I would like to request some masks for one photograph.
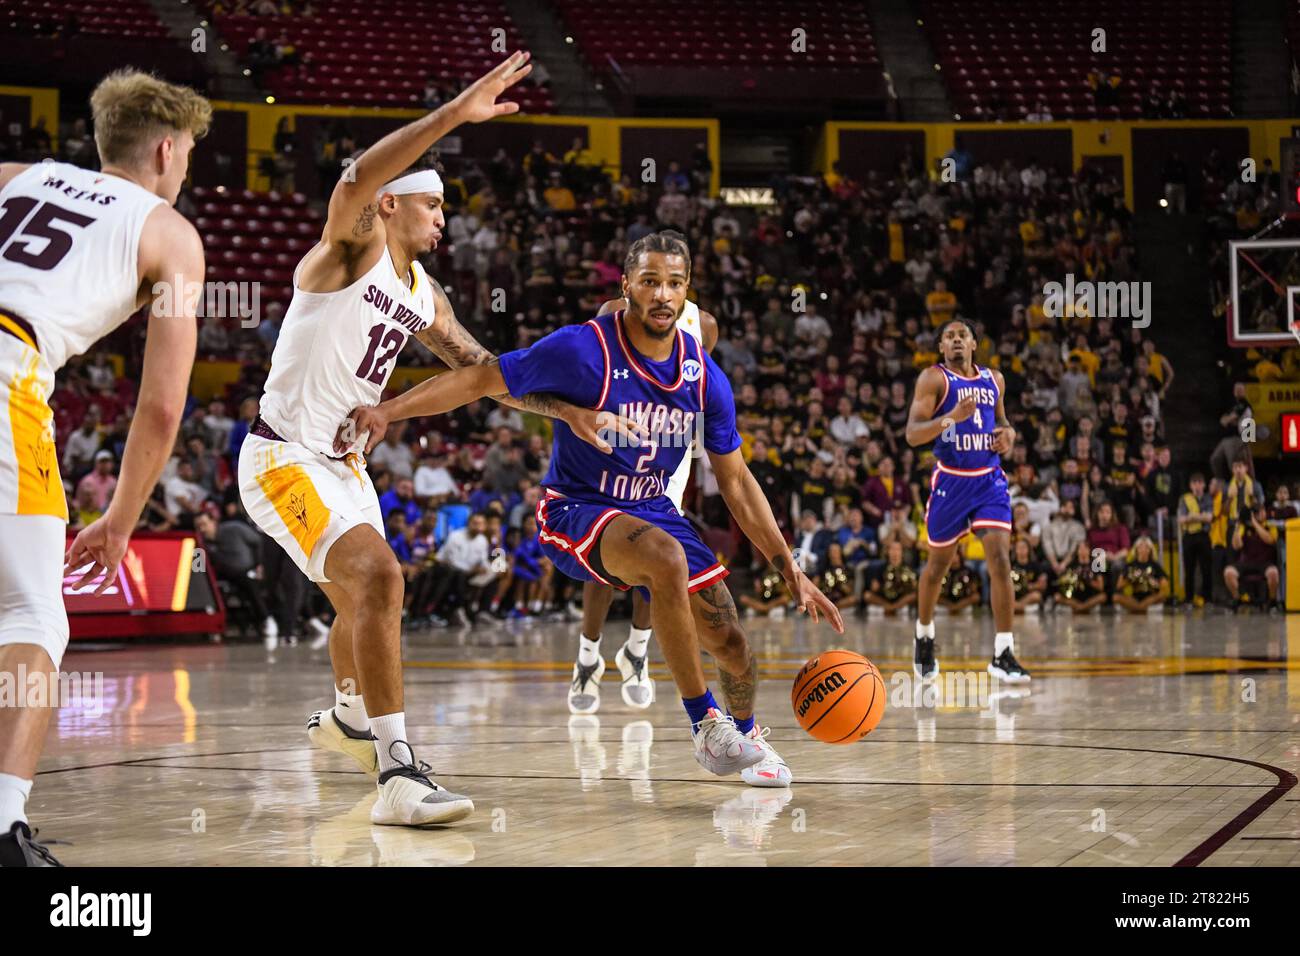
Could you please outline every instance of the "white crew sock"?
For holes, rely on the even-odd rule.
[[[1003,651],[1013,648],[1013,634],[1010,632],[998,632],[995,637],[995,642],[994,657],[1000,656]]]
[[[601,637],[599,635],[594,641],[587,638],[585,634],[580,636],[580,644],[578,658],[579,666],[588,667],[594,665],[600,658],[599,650]]]
[[[920,639],[926,638],[933,639],[935,636],[935,627],[933,621],[926,625],[921,624],[918,617],[916,625],[915,638]]]
[[[336,703],[334,712],[340,722],[345,724],[350,728],[359,732],[370,730],[370,723],[364,706],[362,694],[353,695],[347,694],[335,687],[335,693]]]
[[[403,764],[414,764],[414,755],[406,738],[405,717],[404,712],[374,717],[370,719],[370,728],[375,737],[381,773]]]
[[[634,626],[630,628],[628,640],[626,644],[627,653],[637,657],[645,657],[652,632],[652,628],[641,629]]]
[[[0,835],[8,834],[14,823],[20,821],[26,823],[27,819],[25,811],[26,803],[34,781],[21,778],[10,774],[0,773]]]

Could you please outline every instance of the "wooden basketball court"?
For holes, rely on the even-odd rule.
[[[425,632],[407,639],[407,719],[417,756],[433,765],[439,782],[476,800],[475,816],[439,831],[370,826],[374,784],[339,756],[315,751],[304,733],[308,714],[333,702],[326,651],[303,644],[269,651],[258,645],[73,646],[63,670],[103,676],[101,706],[65,707],[55,720],[28,812],[61,859],[71,865],[1006,865],[1295,865],[1300,857],[1300,618],[1195,613],[1139,617],[1061,615],[1017,620],[1017,653],[1034,675],[1028,695],[979,679],[993,640],[988,616],[937,618],[939,657],[948,679],[928,701],[911,683],[911,621],[852,620],[843,639],[801,622],[746,621],[763,676],[757,714],[797,777],[792,790],[760,790],[707,775],[692,759],[686,717],[661,665],[655,666],[659,699],[649,711],[631,712],[619,698],[616,668],[607,672],[598,717],[570,719],[564,702],[577,626],[557,623]],[[805,659],[834,645],[863,653],[879,666],[891,694],[882,724],[861,743],[836,747],[813,742],[796,725],[789,701],[790,681]],[[603,651],[610,660],[626,632],[627,622],[611,622]]]

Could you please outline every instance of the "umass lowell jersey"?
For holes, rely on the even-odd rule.
[[[726,455],[740,446],[730,383],[696,339],[676,329],[672,353],[665,362],[654,362],[637,352],[624,333],[621,310],[578,325],[563,327],[527,348],[500,356],[500,368],[510,394],[517,397],[532,392],[549,392],[577,406],[607,411],[639,422],[650,430],[652,442],[620,448],[615,437],[613,454],[606,455],[574,435],[565,422],[555,421],[552,460],[542,485],[563,496],[623,509],[649,505],[676,510],[665,495],[669,480],[691,448],[692,439],[699,433],[705,450]]]
[[[945,468],[957,472],[987,472],[993,469],[1000,469],[1000,456],[990,449],[996,422],[998,388],[991,370],[976,366],[977,376],[968,379],[942,364],[937,366],[945,375],[946,389],[934,417],[941,418],[952,413],[960,401],[969,396],[975,399],[977,407],[971,417],[954,425],[956,441],[946,440],[942,435],[934,442],[933,449],[938,462]]]
[[[991,450],[999,393],[993,374],[989,369],[976,366],[977,376],[965,377],[940,364],[946,386],[935,417],[951,414],[959,401],[970,395],[978,405],[971,417],[954,425],[955,441],[941,436],[932,444],[937,463],[931,475],[931,492],[927,501],[925,521],[927,540],[931,548],[953,546],[968,532],[1010,531],[1012,527],[1009,492],[999,455]]]

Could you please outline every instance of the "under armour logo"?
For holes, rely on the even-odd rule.
[[[618,369],[613,371],[613,379],[627,379],[629,376],[629,370],[625,369]]]

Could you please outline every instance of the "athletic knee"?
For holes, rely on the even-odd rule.
[[[649,547],[646,556],[646,573],[650,580],[651,589],[685,588],[689,575],[688,564],[682,547],[675,541],[670,539],[663,541],[657,541]]]
[[[355,567],[355,579],[358,592],[354,596],[358,605],[363,603],[371,605],[380,604],[386,606],[394,604],[400,605],[403,599],[406,583],[401,568],[394,555],[390,552],[386,554],[374,554],[369,556]]]
[[[733,665],[737,668],[742,668],[748,664],[750,656],[750,649],[745,634],[738,624],[731,623],[713,631],[717,642],[710,648],[710,652],[720,663]]]

